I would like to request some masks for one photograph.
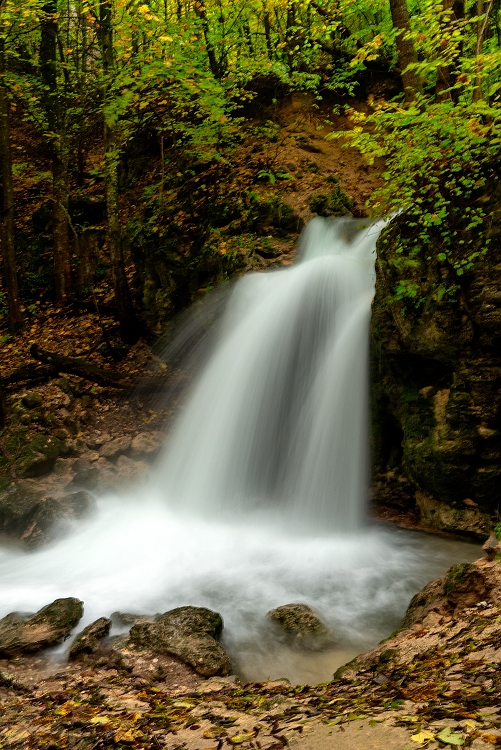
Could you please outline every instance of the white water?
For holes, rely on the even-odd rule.
[[[31,554],[0,549],[0,616],[14,610],[33,611],[59,596],[77,596],[85,602],[85,623],[116,610],[153,613],[188,604],[211,607],[221,612],[225,620],[225,642],[235,663],[250,678],[289,676],[298,680],[327,679],[335,665],[376,642],[397,626],[413,593],[455,561],[475,558],[477,550],[466,545],[364,524],[368,481],[367,460],[367,355],[375,243],[380,224],[353,237],[353,223],[313,221],[302,240],[302,262],[285,270],[248,276],[236,285],[224,316],[213,353],[187,399],[151,485],[128,496],[99,498],[99,513],[53,546]],[[274,643],[263,616],[270,608],[293,601],[303,601],[316,608],[340,639],[340,652],[305,663]]]

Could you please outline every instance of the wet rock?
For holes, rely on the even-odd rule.
[[[308,605],[300,603],[292,603],[277,608],[268,612],[266,616],[280,627],[283,632],[291,639],[294,646],[317,650],[324,648],[332,642],[332,636],[327,628]]]
[[[23,448],[19,457],[16,463],[16,472],[19,477],[24,478],[40,477],[50,473],[56,461],[60,454],[62,445],[58,438],[39,435],[32,440]]]
[[[483,559],[472,563],[459,563],[451,566],[443,578],[431,582],[413,597],[406,612],[402,627],[408,628],[429,618],[433,620],[451,616],[458,617],[462,611],[481,602],[497,602],[501,593],[501,570],[497,564]]]
[[[35,392],[31,392],[24,395],[21,400],[23,405],[29,409],[33,409],[41,406],[43,402],[43,398],[41,394]]]
[[[223,626],[223,620],[219,614],[205,608],[187,606],[174,609],[159,616],[154,623],[137,623],[130,630],[128,645],[138,649],[158,653],[172,654],[191,666],[200,674],[207,677],[218,675],[227,676],[231,671],[231,663],[227,654],[218,642]]]
[[[112,624],[112,620],[107,618],[102,617],[87,626],[75,637],[68,654],[70,659],[74,659],[85,654],[90,654],[95,653],[98,649],[102,640],[108,636]]]
[[[32,616],[27,618],[17,613],[11,613],[0,621],[0,655],[10,657],[23,653],[30,653],[57,645],[65,639],[81,618],[83,613],[83,603],[75,598],[61,598],[48,605]]]
[[[160,614],[149,616],[140,614],[128,613],[117,611],[110,615],[113,625],[120,627],[125,627],[133,625],[137,623],[153,623],[161,616]]]
[[[54,497],[43,494],[43,490],[31,486],[26,482],[22,482],[17,485],[12,486],[7,492],[0,496],[0,531],[21,541],[27,547],[34,548],[42,545],[50,541],[65,531],[72,520],[81,518],[95,509],[95,500],[89,493],[82,491],[66,494],[60,497]]]
[[[131,445],[131,457],[137,457],[152,458],[157,455],[164,441],[164,434],[158,431],[154,431],[150,432],[145,432],[137,434],[133,439]]]
[[[124,436],[113,439],[100,447],[99,452],[101,457],[109,459],[117,457],[128,451],[131,446],[132,440],[129,436]]]
[[[501,551],[501,546],[497,537],[496,533],[492,532],[488,539],[484,544],[482,548],[486,553],[488,560],[494,560],[496,554]]]
[[[97,450],[103,445],[111,441],[111,436],[107,433],[103,433],[97,434],[85,437],[85,441],[87,446],[90,450]]]
[[[197,684],[196,688],[196,692],[203,695],[212,693],[228,691],[238,689],[241,685],[241,681],[237,675],[230,675],[225,677],[219,676],[212,677]]]
[[[126,489],[131,486],[146,479],[149,469],[148,465],[143,461],[135,461],[125,456],[120,456],[117,461],[116,466],[116,477],[114,485],[115,489]]]

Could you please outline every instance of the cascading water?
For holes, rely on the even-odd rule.
[[[33,611],[60,596],[77,596],[85,602],[85,624],[116,610],[153,613],[188,604],[220,610],[225,620],[225,643],[235,664],[249,679],[288,676],[299,681],[327,679],[335,666],[373,644],[397,626],[411,596],[431,578],[441,575],[451,563],[476,558],[477,550],[471,546],[363,523],[368,485],[367,458],[367,425],[368,335],[376,239],[383,223],[362,228],[353,220],[314,220],[307,228],[300,242],[300,263],[284,270],[247,276],[235,286],[222,319],[212,354],[192,387],[149,486],[128,495],[100,497],[98,514],[76,528],[71,536],[33,554],[0,547],[0,617],[14,610]],[[315,607],[339,638],[340,649],[332,658],[315,656],[315,664],[294,664],[295,656],[269,639],[264,614],[273,607],[298,600]]]
[[[371,303],[374,290],[375,243],[383,222],[360,228],[355,219],[332,221],[313,219],[302,238],[302,259],[294,268],[246,277],[235,288],[224,318],[217,348],[196,385],[175,430],[156,480],[172,505],[205,514],[221,511],[227,514],[274,506],[283,522],[315,525],[344,532],[356,530],[363,520],[368,483],[367,460],[367,426],[368,334]]]

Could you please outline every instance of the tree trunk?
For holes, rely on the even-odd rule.
[[[21,327],[23,320],[18,293],[18,286],[14,237],[14,195],[11,152],[9,110],[9,104],[5,82],[5,59],[4,40],[0,38],[0,176],[1,180],[0,223],[0,242],[2,255],[4,279],[7,296],[10,329],[14,332]]]
[[[68,214],[69,199],[68,162],[69,158],[66,133],[66,120],[65,105],[58,87],[57,72],[57,39],[59,31],[57,9],[57,0],[49,0],[43,5],[41,23],[40,60],[41,75],[44,88],[44,103],[51,140],[53,184],[52,209],[52,224],[54,252],[55,295],[58,304],[64,304],[71,291],[71,264],[70,260]]]
[[[457,101],[457,91],[450,91],[451,87],[454,85],[456,78],[453,71],[455,66],[451,64],[449,65],[439,66],[437,70],[437,77],[435,89],[435,97],[437,102],[446,100]],[[442,9],[447,11],[452,11],[451,21],[459,20],[464,18],[464,0],[443,0],[442,5]]]
[[[265,4],[263,2],[263,21],[267,52],[269,60],[272,61],[273,59],[273,50],[271,34],[271,24],[269,14]]]
[[[296,32],[294,28],[296,20],[296,0],[288,0],[287,6],[286,31],[287,63],[288,61],[289,74],[291,74],[294,66],[295,49],[296,41]]]
[[[104,115],[105,178],[105,193],[108,223],[107,234],[108,246],[111,259],[114,290],[118,313],[121,339],[125,343],[135,343],[139,337],[138,325],[131,298],[126,272],[121,237],[121,230],[119,210],[118,163],[118,151],[116,141],[115,124]],[[100,38],[103,70],[106,81],[114,67],[113,46],[112,11],[111,0],[102,0],[100,7]],[[107,100],[106,82],[103,94],[104,107]]]
[[[483,43],[493,5],[493,0],[490,0],[484,13],[484,0],[477,0],[476,7],[476,12],[478,16],[484,15],[484,18],[477,22],[477,37],[475,53],[477,59],[476,68],[475,83],[473,93],[473,102],[478,102],[483,98],[482,89],[482,64],[481,59],[483,48]]]
[[[215,51],[210,39],[210,33],[205,4],[204,0],[196,0],[194,5],[196,16],[200,19],[204,36],[206,49],[210,68],[215,78],[219,79],[221,76],[221,71],[216,56]]]
[[[396,43],[405,97],[409,102],[414,100],[421,87],[419,80],[414,70],[407,70],[408,66],[417,61],[417,57],[413,42],[410,38],[405,38],[407,33],[410,32],[410,17],[405,0],[390,0],[390,8],[393,24],[397,31]]]

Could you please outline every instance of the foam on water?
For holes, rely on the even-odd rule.
[[[342,660],[374,644],[398,625],[411,596],[430,579],[442,574],[451,562],[475,558],[478,550],[471,546],[373,526],[365,521],[368,482],[367,425],[368,338],[371,299],[373,295],[375,244],[382,222],[359,231],[356,222],[314,220],[301,240],[300,263],[284,270],[247,276],[235,286],[220,325],[213,353],[193,385],[149,486],[127,496],[100,497],[98,513],[56,544],[31,554],[0,548],[0,616],[14,610],[31,612],[61,596],[77,596],[85,602],[84,624],[117,610],[155,614],[182,605],[207,606],[224,614],[225,642],[235,663],[251,679],[289,675],[294,679],[328,679],[333,660],[314,658],[320,666],[300,664],[272,640],[263,615],[274,606],[297,601],[313,605],[338,636]]]

